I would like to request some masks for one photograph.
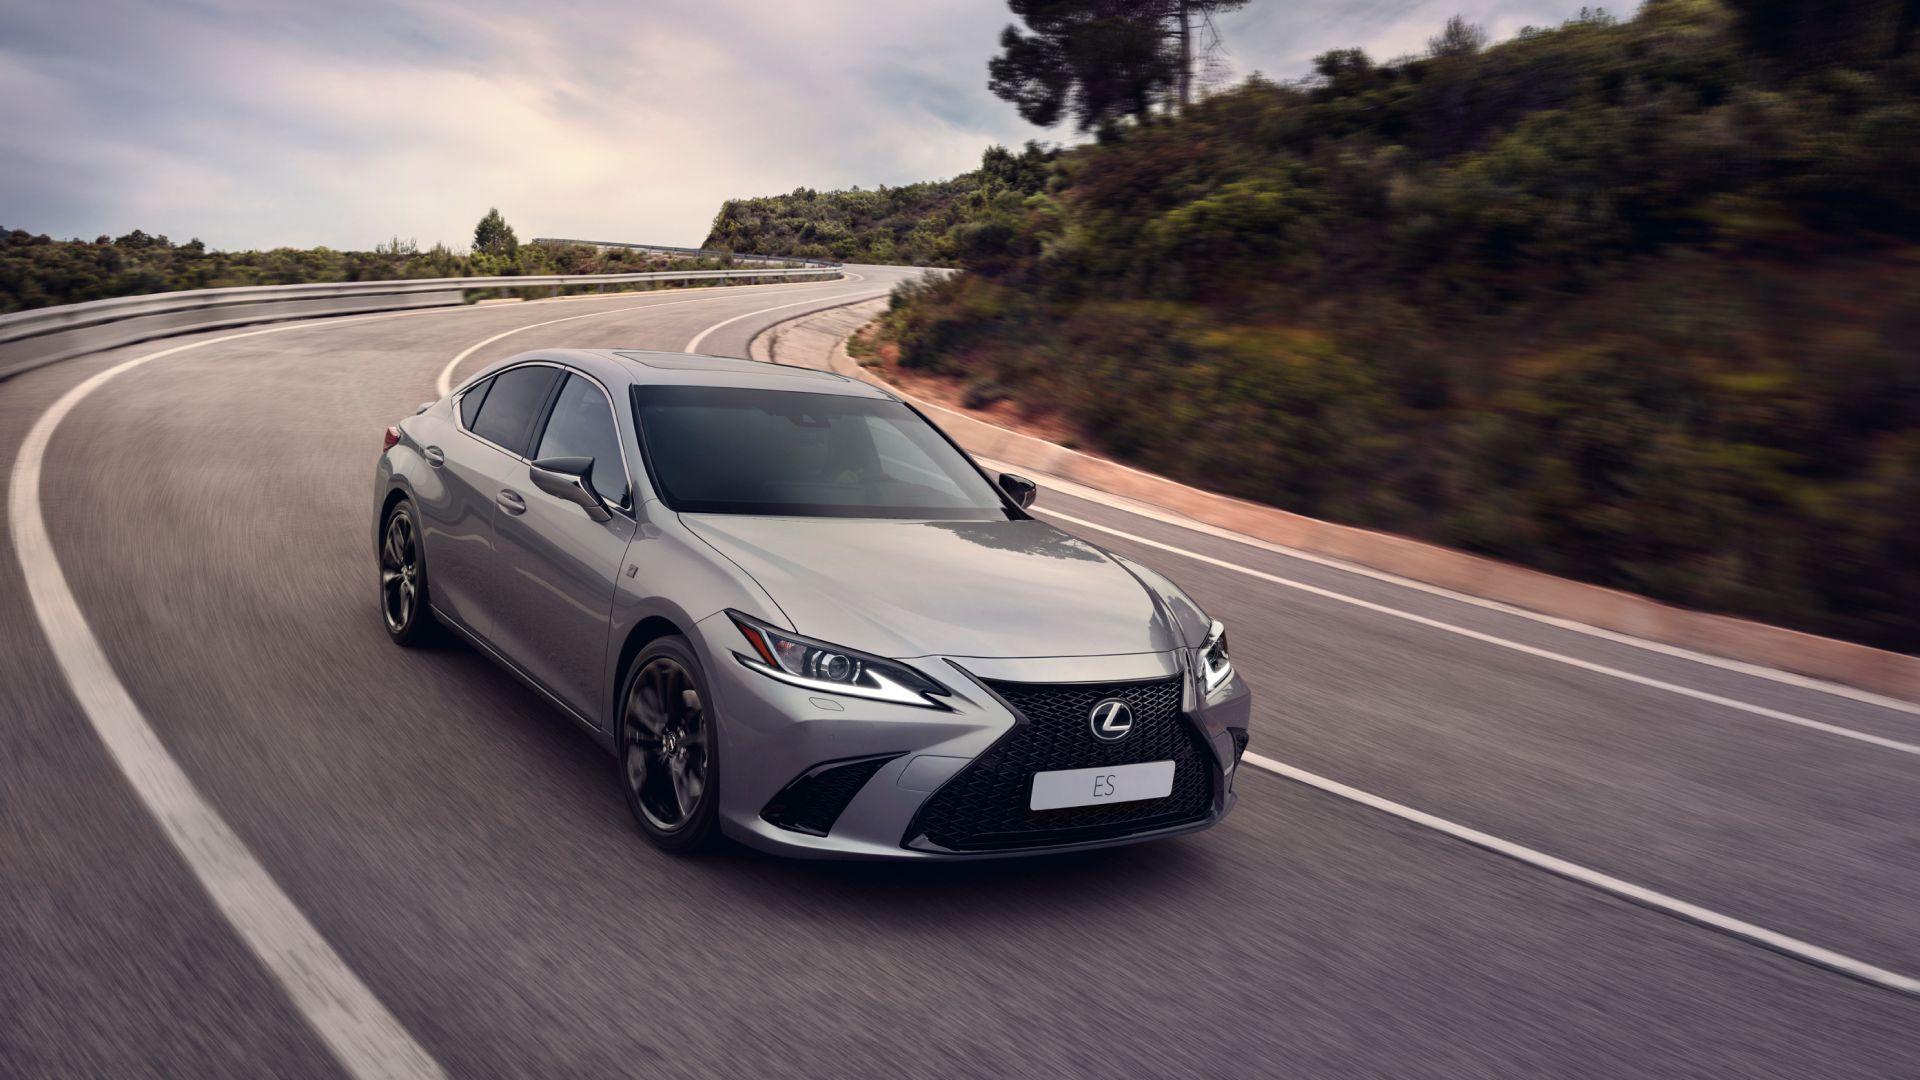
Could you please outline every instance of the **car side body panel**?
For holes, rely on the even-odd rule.
[[[401,422],[402,431],[420,448],[405,471],[420,512],[423,543],[427,549],[434,609],[484,638],[491,626],[486,599],[488,572],[492,562],[492,531],[497,487],[489,473],[504,470],[504,463],[491,460],[498,452],[477,442],[453,422],[450,402],[440,402],[426,412]],[[430,452],[438,457],[439,465],[431,464]],[[487,450],[486,456],[469,451]]]

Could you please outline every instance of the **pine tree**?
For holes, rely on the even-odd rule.
[[[477,254],[482,254],[512,257],[517,253],[518,241],[513,229],[505,220],[497,208],[491,208],[479,222],[474,232],[473,251]]]

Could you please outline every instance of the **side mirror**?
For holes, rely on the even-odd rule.
[[[600,522],[610,521],[612,514],[590,483],[594,461],[592,457],[550,457],[533,462],[530,467],[530,478],[536,487],[546,493],[581,506],[592,520]]]
[[[1010,473],[1001,473],[998,478],[998,484],[1002,491],[1022,509],[1030,508],[1036,500],[1038,489],[1035,481]]]

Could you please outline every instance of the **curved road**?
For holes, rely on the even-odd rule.
[[[66,580],[115,672],[169,754],[333,950],[448,1076],[1573,1076],[1910,1077],[1920,1073],[1920,1000],[1583,885],[1340,796],[1249,767],[1229,822],[1195,838],[1066,858],[936,867],[791,863],[731,849],[693,862],[657,854],[636,834],[601,751],[520,685],[465,648],[405,654],[379,628],[367,539],[368,485],[382,427],[410,411],[461,352],[461,370],[534,346],[633,346],[745,355],[752,334],[795,314],[883,291],[905,271],[857,267],[861,280],[624,295],[323,321],[178,352],[107,380],[55,428],[44,462],[40,507]],[[1062,525],[1166,572],[1226,623],[1257,697],[1253,750],[1309,772],[1888,971],[1920,972],[1920,710],[1643,647],[1340,568],[1054,486],[1040,502]],[[196,880],[109,756],[51,654],[10,548],[0,583],[0,1076],[340,1076],[343,1067]],[[34,420],[71,387],[119,362],[198,339],[174,339],[56,365],[0,384],[0,457],[11,463]]]

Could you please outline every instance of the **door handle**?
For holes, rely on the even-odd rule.
[[[500,508],[510,514],[517,515],[524,513],[527,507],[524,498],[516,492],[510,489],[503,489],[496,497],[496,502]]]
[[[440,447],[431,445],[423,448],[422,455],[431,467],[438,468],[444,466],[445,456],[444,452]]]

